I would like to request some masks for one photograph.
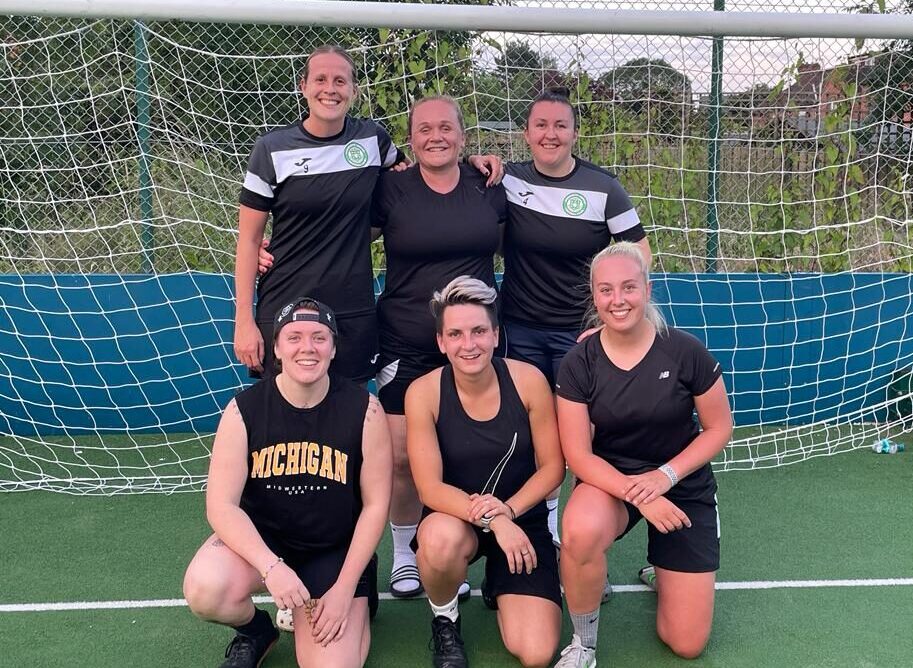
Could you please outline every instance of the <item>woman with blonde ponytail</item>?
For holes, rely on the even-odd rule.
[[[681,657],[694,658],[701,654],[709,637],[713,617],[715,573],[719,566],[719,523],[711,461],[729,441],[733,423],[719,364],[694,336],[668,326],[652,302],[647,262],[637,245],[620,241],[597,254],[590,265],[590,285],[594,310],[603,328],[570,351],[560,366],[557,385],[559,429],[563,453],[578,482],[565,508],[562,525],[561,577],[575,634],[555,668],[587,668],[594,665],[600,600],[606,569],[605,553],[643,517],[648,521],[648,559],[658,595],[656,626],[659,638]]]

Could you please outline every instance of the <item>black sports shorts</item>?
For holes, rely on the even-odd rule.
[[[258,531],[266,544],[277,556],[282,557],[285,563],[294,570],[313,598],[322,597],[336,582],[343,566],[348,550],[348,545],[322,550],[296,550],[287,545],[268,531],[258,527]],[[369,596],[377,588],[377,559],[375,555],[369,562],[356,587],[354,598]]]
[[[447,363],[447,357],[441,353],[416,352],[409,354],[395,355],[389,352],[381,351],[376,380],[378,398],[383,406],[385,413],[393,415],[404,415],[404,397],[409,386],[414,380]]]
[[[557,552],[548,529],[546,515],[525,522],[520,518],[517,523],[526,533],[535,551],[537,559],[537,566],[529,575],[524,571],[514,574],[510,572],[506,556],[498,544],[493,532],[485,533],[480,527],[472,526],[478,541],[478,549],[469,564],[475,563],[481,558],[485,558],[485,577],[487,581],[487,590],[494,597],[507,594],[534,596],[552,601],[561,608],[562,604]],[[413,550],[418,551],[418,531],[412,543]],[[426,508],[423,512],[423,518],[432,512]]]
[[[720,561],[720,536],[718,512],[715,495],[713,502],[670,500],[688,516],[692,525],[666,534],[661,533],[648,521],[648,562],[654,566],[673,571],[698,573],[718,571]],[[629,516],[628,525],[619,538],[627,534],[643,517],[639,510],[631,504],[624,502]]]

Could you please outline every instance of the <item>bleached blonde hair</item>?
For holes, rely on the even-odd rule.
[[[498,321],[495,303],[497,299],[497,291],[482,281],[463,274],[453,279],[441,291],[435,291],[430,302],[431,311],[435,319],[437,334],[443,333],[443,314],[446,308],[450,306],[465,304],[475,304],[483,307],[488,314],[493,328],[498,326]]]
[[[594,275],[597,264],[606,258],[619,256],[629,258],[635,261],[639,266],[645,286],[650,284],[650,268],[639,245],[633,242],[621,241],[607,246],[594,256],[590,264],[590,274],[589,278],[591,293],[595,290]],[[653,324],[657,332],[661,335],[665,335],[668,330],[668,326],[662,314],[651,299],[645,306],[644,317]],[[601,324],[591,299],[590,315],[588,320],[591,326]]]

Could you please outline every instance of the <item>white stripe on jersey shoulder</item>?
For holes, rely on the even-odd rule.
[[[383,161],[382,162],[382,167],[387,168],[391,167],[396,163],[396,159],[398,155],[398,150],[391,140],[391,144]]]
[[[611,218],[606,221],[609,228],[610,233],[614,235],[625,231],[634,227],[641,223],[635,208],[631,208]]]
[[[257,175],[249,171],[247,171],[244,181],[243,187],[248,190],[259,195],[270,199],[274,197],[274,188],[271,186]]]
[[[328,174],[361,169],[368,167],[379,167],[381,163],[377,136],[354,139],[343,145],[333,145],[276,151],[271,153],[277,184],[293,176]]]
[[[594,191],[569,189],[530,183],[511,175],[505,175],[502,182],[507,195],[508,202],[542,214],[562,218],[574,218],[597,222],[604,222],[608,194]]]

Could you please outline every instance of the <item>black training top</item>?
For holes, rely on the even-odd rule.
[[[506,201],[503,187],[486,188],[484,176],[469,166],[461,165],[459,183],[450,193],[436,193],[425,183],[417,165],[403,172],[383,172],[377,188],[374,225],[382,229],[387,265],[384,289],[377,302],[381,350],[394,356],[407,355],[414,351],[439,354],[435,338],[435,324],[428,304],[434,292],[441,289],[457,276],[468,275],[495,287],[493,259],[499,244],[500,226],[506,219]]]
[[[443,482],[456,487],[467,493],[491,493],[503,502],[515,494],[537,471],[528,412],[517,391],[509,372],[506,360],[493,357],[492,362],[496,371],[500,392],[500,409],[493,419],[482,422],[474,420],[466,414],[458,395],[451,365],[443,366],[440,382],[440,400],[436,431],[442,459]],[[544,500],[520,517],[523,523],[543,519],[547,513]],[[516,434],[516,445],[510,448]]]
[[[590,259],[613,240],[639,241],[646,235],[630,199],[614,175],[606,170],[575,157],[575,167],[569,175],[559,178],[545,176],[535,169],[533,162],[507,163],[503,184],[507,192],[509,214],[504,243],[505,267],[502,289],[502,311],[504,319],[543,329],[578,330],[582,327],[589,299],[588,268]]]
[[[631,370],[626,371],[616,367],[605,353],[599,335],[590,336],[566,354],[558,373],[557,394],[564,399],[588,405],[590,419],[595,426],[592,451],[624,474],[637,474],[658,468],[685,449],[700,432],[694,413],[694,397],[706,393],[721,375],[720,365],[695,337],[685,332],[670,328],[666,336],[657,334],[654,343],[643,359]],[[667,495],[671,499],[712,501],[716,486],[709,463],[680,481]]]
[[[401,156],[384,129],[370,120],[346,117],[343,132],[331,137],[314,137],[303,128],[303,120],[271,131],[258,138],[250,157],[248,170],[240,195],[240,203],[251,208],[272,213],[272,236],[269,250],[274,256],[274,267],[259,279],[256,319],[261,323],[270,323],[281,306],[304,293],[328,304],[342,317],[371,312],[374,307],[373,277],[370,250],[370,204],[380,168],[393,166]]]
[[[275,376],[260,381],[236,395],[236,401],[246,427],[248,442],[248,476],[239,504],[258,529],[264,528],[295,550],[320,550],[349,545],[362,507],[360,477],[363,459],[362,432],[369,396],[367,390],[344,378],[331,375],[329,393],[316,407],[305,409],[297,408],[288,403],[278,390]]]

